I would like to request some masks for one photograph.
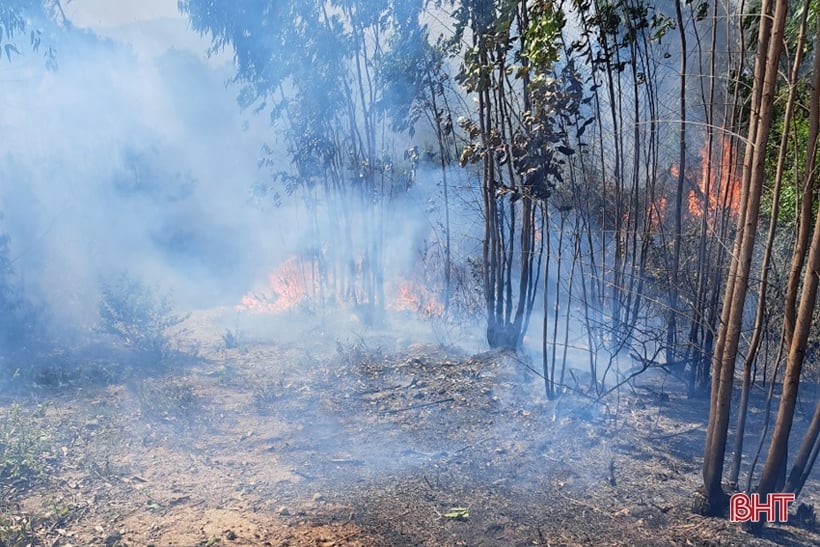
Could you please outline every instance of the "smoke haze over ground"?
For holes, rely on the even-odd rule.
[[[236,305],[246,292],[264,283],[270,271],[291,255],[321,247],[321,241],[310,241],[307,216],[299,198],[286,196],[277,208],[270,196],[252,196],[251,188],[269,174],[256,168],[263,142],[275,150],[285,145],[261,115],[240,111],[236,104],[236,88],[226,85],[231,76],[231,58],[226,55],[206,56],[207,42],[186,28],[174,2],[126,3],[116,10],[97,2],[73,2],[66,5],[66,15],[81,28],[52,28],[43,40],[53,39],[58,69],[48,70],[40,55],[27,49],[0,65],[0,84],[4,89],[4,107],[0,122],[0,132],[6,136],[0,166],[0,206],[2,231],[9,236],[13,270],[28,298],[43,304],[51,334],[71,339],[86,333],[96,320],[100,285],[123,272],[172,293],[177,303],[185,309]],[[429,219],[424,218],[425,196],[403,196],[402,216],[396,216],[385,234],[389,269],[411,271],[420,240],[429,234]],[[280,169],[287,163],[283,149]]]
[[[699,489],[709,401],[687,394],[687,352],[672,364],[661,351],[668,343],[671,194],[675,184],[678,45],[646,41],[648,73],[608,62],[626,51],[600,48],[594,33],[566,30],[563,57],[547,68],[506,33],[493,35],[484,66],[468,49],[476,23],[461,11],[465,31],[448,53],[436,33],[454,33],[455,21],[432,2],[124,1],[74,0],[61,5],[45,0],[47,16],[10,38],[19,52],[4,50],[8,34],[0,40],[0,545],[292,545],[817,544],[816,528],[777,524],[754,539],[733,522],[691,514],[691,497]],[[501,9],[532,9],[533,20],[556,23],[555,2],[479,3],[516,33],[525,20]],[[711,159],[693,147],[689,152],[687,195],[695,197]],[[756,379],[749,426],[763,431],[766,393]],[[686,216],[690,233],[711,205],[707,195]],[[806,431],[813,406],[801,400],[794,431]],[[484,70],[503,84],[476,99]],[[808,503],[819,500],[815,480],[802,495]],[[516,64],[531,55],[532,81]],[[817,384],[807,383],[800,396],[816,400]],[[692,267],[697,253],[689,245],[680,251]],[[691,295],[698,275],[681,272]],[[666,33],[673,20],[649,17]],[[655,92],[657,111],[640,103]],[[613,15],[611,32],[625,33]]]
[[[31,288],[84,299],[95,275],[105,275],[118,269],[143,268],[161,270],[169,266],[162,253],[173,250],[174,240],[192,235],[180,251],[193,252],[205,271],[218,269],[219,252],[208,252],[206,242],[230,252],[228,239],[241,237],[237,228],[249,215],[243,215],[243,183],[252,175],[253,137],[240,131],[240,119],[220,83],[226,77],[190,53],[170,50],[156,57],[141,57],[133,48],[75,30],[61,39],[58,71],[46,71],[36,54],[4,64],[7,103],[2,120],[3,132],[11,136],[3,158],[3,194],[4,226],[11,237],[16,266]],[[197,212],[203,213],[196,223],[192,216]]]

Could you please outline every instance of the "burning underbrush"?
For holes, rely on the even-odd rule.
[[[44,473],[3,474],[0,540],[5,544],[57,545],[506,545],[735,544],[810,543],[820,538],[814,532],[792,526],[773,526],[762,539],[747,536],[737,524],[691,515],[689,501],[699,482],[697,455],[702,446],[704,409],[683,397],[683,386],[654,370],[615,397],[600,403],[571,392],[549,404],[541,397],[542,382],[521,357],[507,352],[470,353],[438,345],[404,341],[382,332],[350,337],[315,334],[309,340],[272,343],[243,338],[231,349],[218,342],[222,325],[211,316],[194,314],[189,326],[203,341],[202,360],[107,386],[69,385],[58,391],[38,389],[16,406],[4,400],[0,423],[15,423],[39,443],[31,446]],[[805,501],[817,500],[815,490],[802,494]]]
[[[709,224],[715,225],[718,214],[722,211],[729,211],[732,216],[736,216],[740,206],[740,171],[738,166],[740,155],[737,145],[725,134],[722,138],[710,143],[708,137],[699,153],[699,161],[686,170],[685,177],[689,184],[687,192],[687,209],[692,218],[701,219],[706,211]],[[670,170],[671,176],[678,178],[680,171],[678,165],[673,163]]]
[[[474,297],[478,290],[475,279],[453,267],[455,275],[452,289],[448,291],[439,272],[441,257],[421,252],[416,258],[415,267],[395,275],[384,282],[383,287],[377,290],[366,287],[363,281],[363,259],[353,260],[347,275],[337,272],[330,272],[327,263],[313,254],[299,254],[288,257],[268,274],[266,283],[246,293],[236,307],[236,311],[264,314],[280,314],[285,312],[314,313],[328,313],[339,308],[358,309],[369,306],[380,307],[378,302],[374,301],[377,296],[388,312],[405,312],[427,319],[441,319],[448,315],[448,311],[468,315],[474,314],[480,306]]]

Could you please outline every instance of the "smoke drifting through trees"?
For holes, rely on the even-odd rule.
[[[540,349],[546,396],[553,400],[570,387],[601,401],[641,371],[660,366],[687,378],[689,397],[710,396],[711,409],[705,449],[703,513],[719,514],[726,504],[722,481],[738,361],[744,367],[731,483],[739,481],[749,388],[763,369],[773,392],[784,367],[786,379],[759,488],[799,490],[816,456],[818,426],[810,429],[786,484],[786,456],[798,387],[817,339],[818,201],[816,166],[820,64],[806,37],[815,34],[812,2],[763,1],[759,14],[739,13],[734,3],[471,0],[460,2],[293,1],[279,2],[189,0],[178,3],[194,30],[207,37],[214,53],[231,53],[234,67],[220,73],[179,52],[151,60],[58,25],[48,11],[38,11],[65,43],[58,72],[27,60],[25,80],[3,117],[3,131],[18,136],[3,165],[3,184],[3,228],[11,237],[2,255],[3,307],[20,308],[16,284],[23,279],[27,302],[43,302],[57,332],[94,321],[101,279],[127,268],[167,282],[193,302],[245,304],[245,308],[281,312],[300,302],[321,315],[337,306],[353,309],[364,324],[380,325],[397,299],[446,322],[470,316],[480,292],[489,347]],[[194,104],[200,89],[217,89],[220,79],[229,78],[243,112],[241,116],[217,96]],[[273,301],[247,292],[252,283],[269,278]],[[570,345],[583,346],[586,362],[567,367],[567,352]],[[790,254],[776,250],[777,237],[795,240]],[[3,28],[21,33],[28,25],[8,17]],[[769,277],[774,265],[790,271],[786,279]],[[793,64],[783,80],[784,46]],[[251,156],[261,149],[258,171]],[[38,97],[51,98],[39,112]],[[96,81],[92,94],[81,83]]]
[[[158,59],[140,60],[134,52],[78,32],[60,38],[60,69],[49,73],[33,55],[5,64],[7,105],[2,118],[3,132],[10,136],[2,163],[2,191],[3,229],[9,236],[11,265],[30,298],[46,304],[49,323],[57,335],[76,336],[94,319],[101,281],[124,270],[155,280],[162,278],[177,297],[190,302],[219,286],[219,292],[240,294],[253,266],[254,254],[244,254],[258,245],[256,226],[265,219],[245,207],[246,184],[239,182],[236,173],[253,176],[253,155],[235,148],[234,144],[256,147],[253,136],[241,134],[239,120],[228,101],[220,101],[221,76],[187,53],[169,53]],[[197,102],[185,100],[184,95],[196,87],[195,81],[215,91],[210,98],[200,91]],[[216,161],[213,149],[221,150],[224,157]]]

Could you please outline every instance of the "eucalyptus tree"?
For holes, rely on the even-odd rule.
[[[785,471],[788,444],[792,429],[799,388],[806,356],[807,344],[816,314],[818,287],[820,280],[820,213],[816,213],[820,199],[818,192],[818,178],[815,172],[820,134],[820,55],[815,51],[811,86],[812,90],[809,103],[810,123],[806,152],[806,160],[803,174],[804,202],[798,222],[800,235],[805,231],[807,235],[804,242],[798,236],[793,253],[792,268],[786,294],[786,315],[783,328],[783,346],[786,352],[786,366],[777,417],[767,456],[758,487],[758,492],[762,495],[784,488],[788,491],[795,492],[801,489],[816,458],[818,450],[817,441],[820,428],[820,403],[816,403],[814,417],[798,453],[794,464],[787,478]],[[820,39],[820,21],[816,21],[816,39]],[[793,277],[800,278],[799,291]],[[797,262],[802,267],[796,268]]]
[[[619,373],[619,356],[630,354],[646,367],[659,360],[665,348],[673,348],[672,355],[678,355],[676,337],[664,339],[664,332],[677,332],[673,303],[669,300],[674,240],[667,225],[677,222],[677,215],[667,205],[675,200],[670,164],[677,163],[666,151],[681,144],[682,132],[665,130],[671,116],[665,105],[671,102],[669,80],[678,72],[668,67],[670,57],[677,52],[674,40],[667,35],[676,25],[658,5],[638,0],[607,2],[580,0],[572,2],[574,24],[579,31],[563,41],[564,53],[578,68],[585,89],[579,121],[564,127],[578,153],[571,158],[563,189],[580,231],[571,237],[581,239],[573,247],[572,267],[580,272],[577,282],[583,303],[583,316],[590,354],[590,373],[600,394],[611,370]],[[668,357],[667,364],[681,359]]]
[[[561,120],[576,115],[581,99],[581,88],[571,68],[567,67],[566,78],[554,79],[551,73],[560,53],[558,46],[565,20],[559,4],[543,1],[529,2],[517,0],[468,0],[455,5],[456,39],[468,41],[457,78],[469,95],[474,95],[478,104],[474,117],[461,119],[462,130],[473,140],[463,148],[460,159],[462,165],[475,164],[479,166],[484,220],[484,233],[482,249],[483,281],[487,321],[487,341],[491,347],[518,348],[527,329],[539,284],[543,247],[537,240],[537,233],[547,238],[542,211],[556,181],[560,180],[566,156],[574,154],[561,127]]]
[[[453,267],[450,214],[451,214],[449,172],[459,145],[454,119],[458,116],[459,91],[451,76],[449,61],[458,53],[459,45],[451,36],[440,35],[434,40],[426,25],[420,25],[390,38],[390,51],[379,59],[377,80],[384,86],[381,106],[384,112],[392,121],[392,130],[406,132],[413,138],[418,122],[425,120],[434,133],[437,150],[435,154],[440,170],[443,204],[443,223],[440,237],[443,250],[442,278],[444,283],[443,299],[443,314],[448,315],[451,300]],[[418,147],[411,147],[405,153],[411,161],[417,161],[419,154]]]
[[[712,381],[709,422],[707,430],[703,469],[704,498],[700,511],[709,514],[718,514],[723,511],[727,499],[721,484],[735,375],[735,366],[743,323],[743,314],[747,298],[754,247],[758,230],[758,222],[763,184],[765,178],[766,152],[773,116],[773,101],[778,83],[778,69],[783,49],[783,36],[788,5],[786,0],[764,1],[758,28],[758,46],[756,54],[750,120],[743,166],[740,200],[735,239],[722,305],[721,320],[712,361]]]
[[[385,303],[384,274],[384,230],[391,195],[404,184],[394,168],[394,159],[385,151],[390,149],[390,132],[386,130],[382,101],[385,83],[378,75],[378,62],[398,43],[396,38],[417,32],[422,1],[396,2],[378,0],[284,1],[262,0],[182,0],[178,7],[189,17],[195,30],[210,37],[213,51],[232,48],[236,67],[234,83],[239,85],[240,106],[268,112],[286,142],[289,162],[284,162],[277,148],[267,147],[262,162],[270,171],[272,180],[259,188],[281,201],[281,193],[299,195],[308,207],[315,248],[309,253],[313,283],[322,301],[341,301],[362,307],[368,319],[377,318]]]
[[[11,62],[14,57],[23,54],[20,45],[20,38],[28,42],[31,49],[34,53],[42,52],[48,70],[54,70],[57,66],[56,52],[53,45],[43,45],[44,31],[40,23],[46,23],[48,27],[53,27],[57,24],[65,25],[67,21],[60,0],[10,0],[0,3],[0,62],[4,61]]]
[[[769,291],[770,275],[774,258],[774,243],[778,228],[782,228],[783,223],[779,221],[782,204],[783,189],[788,185],[787,172],[796,168],[788,158],[790,149],[789,142],[793,127],[801,123],[799,119],[804,117],[798,108],[798,90],[806,46],[810,0],[803,0],[802,5],[797,14],[797,36],[794,42],[793,61],[787,76],[785,104],[782,108],[782,122],[774,133],[780,133],[775,154],[777,159],[774,171],[768,178],[773,181],[769,195],[764,197],[764,208],[769,207],[768,233],[763,252],[761,269],[757,292],[757,307],[749,347],[744,358],[740,400],[738,406],[732,464],[729,477],[730,484],[737,484],[739,478],[741,461],[743,457],[743,443],[746,432],[746,420],[755,363],[760,353],[761,342],[765,329],[765,325],[771,318]],[[772,376],[772,382],[778,377],[775,372]],[[775,359],[778,363],[782,357],[778,355]]]

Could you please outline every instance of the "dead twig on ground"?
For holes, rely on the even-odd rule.
[[[382,411],[383,414],[394,414],[406,411],[418,409],[436,405],[455,401],[455,399],[451,397],[439,400],[410,406],[397,409],[391,409]]]
[[[415,383],[415,379],[414,381],[407,385],[401,384],[396,385],[365,390],[358,393],[359,397],[360,396],[372,395],[388,391],[399,389],[412,387]]]
[[[694,433],[703,430],[704,426],[700,425],[681,431],[662,435],[650,436],[646,438],[647,441],[652,442],[666,440],[683,435]]]

